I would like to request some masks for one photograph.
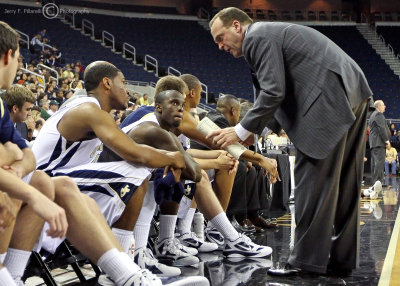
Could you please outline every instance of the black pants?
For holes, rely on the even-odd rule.
[[[364,100],[360,105],[353,109],[356,119],[353,124],[336,146],[325,159],[317,160],[309,157],[298,151],[296,157],[295,173],[296,181],[295,206],[295,219],[296,223],[294,247],[289,258],[289,263],[304,270],[309,271],[324,273],[328,264],[345,269],[353,269],[357,267],[359,262],[359,203],[361,184],[363,172],[363,161],[365,150],[365,135],[368,100]]]

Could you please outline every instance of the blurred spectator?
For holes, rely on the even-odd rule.
[[[145,93],[140,99],[139,97],[139,105],[149,105],[148,96],[149,95]]]
[[[39,119],[35,121],[35,128],[32,135],[32,140],[35,140],[39,133],[44,123],[44,120],[41,118],[39,118]]]
[[[50,116],[49,112],[48,114],[49,108],[49,103],[50,103],[46,95],[46,98],[44,98],[40,101],[41,113],[41,117],[45,120],[47,120]]]
[[[390,136],[396,136],[397,134],[397,132],[396,127],[394,123],[393,123],[391,124],[390,125],[390,129],[389,127],[390,131]]]
[[[71,66],[70,64],[66,64],[65,66],[65,70],[62,74],[62,77],[68,79],[68,77],[73,78],[74,78],[74,75],[71,70]]]
[[[385,175],[388,176],[390,175],[389,168],[389,164],[391,167],[391,175],[394,176],[396,175],[397,157],[397,150],[393,147],[392,147],[390,143],[387,143],[386,146],[385,166]]]
[[[49,106],[49,110],[47,110],[47,112],[50,116],[54,114],[57,110],[58,112],[59,106],[59,102],[56,100],[50,100]]]

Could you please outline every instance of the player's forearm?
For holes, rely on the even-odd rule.
[[[240,157],[241,160],[243,160],[251,162],[259,165],[262,161],[264,157],[264,156],[260,155],[262,154],[254,153],[254,152],[250,150],[246,150]]]
[[[199,159],[217,159],[221,152],[220,150],[208,150],[192,149],[188,149],[187,152],[192,156]]]
[[[206,159],[194,158],[195,161],[200,165],[201,169],[206,170],[214,169],[218,169],[219,166],[216,159]]]
[[[16,172],[22,177],[35,170],[36,166],[36,161],[33,153],[30,148],[26,148],[22,150],[24,155],[23,154],[23,159],[19,161],[16,161],[11,165]]]
[[[34,196],[39,193],[35,188],[24,182],[19,178],[15,175],[7,171],[0,168],[0,189],[8,194],[12,198],[20,200],[29,204],[32,202]]]

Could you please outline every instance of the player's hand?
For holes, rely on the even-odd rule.
[[[226,151],[222,151],[218,157],[217,160],[218,169],[223,170],[230,170],[234,168],[236,160],[227,152]]]
[[[50,227],[47,233],[50,237],[56,238],[57,237],[63,238],[67,235],[68,224],[66,214],[63,208],[62,208],[42,194],[38,192],[33,195],[31,200],[26,203],[32,208],[35,213],[49,223]]]
[[[171,166],[176,169],[184,169],[186,166],[184,156],[180,151],[175,151],[177,152],[168,152],[167,154],[173,157],[173,164]]]
[[[277,161],[273,159],[268,158],[264,158],[260,164],[260,165],[264,170],[264,175],[270,174],[269,175],[269,179],[270,183],[274,184],[275,183],[278,181],[281,181],[277,168]]]
[[[17,210],[15,205],[8,195],[7,193],[3,192],[0,191],[0,232],[4,231],[4,229],[10,226],[15,219],[17,214]]]

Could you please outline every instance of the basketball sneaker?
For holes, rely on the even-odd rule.
[[[225,239],[225,245],[223,251],[223,255],[227,257],[264,257],[269,256],[272,252],[272,248],[265,246],[258,245],[252,242],[250,238],[243,234],[239,234],[239,236],[236,240],[232,241]]]
[[[168,266],[159,262],[154,256],[150,249],[146,248],[147,247],[143,247],[134,251],[135,253],[133,259],[136,264],[143,269],[147,269],[148,270],[159,277],[169,277],[178,276],[181,274],[181,270],[179,268],[175,267]]]
[[[178,239],[181,243],[184,247],[185,246],[197,249],[198,251],[202,253],[206,252],[210,252],[214,251],[218,249],[218,245],[214,243],[208,242],[206,242],[202,240],[193,232],[189,232],[181,235],[177,234],[176,234]]]
[[[181,246],[178,240],[174,238],[167,238],[159,242],[156,238],[155,245],[155,255],[159,260],[163,261],[165,260],[171,262],[173,266],[188,266],[199,263],[199,259],[189,253],[183,248]]]
[[[218,248],[218,250],[223,250],[224,248],[224,238],[220,232],[214,227],[206,227],[205,231],[206,241],[208,242],[217,244]]]

